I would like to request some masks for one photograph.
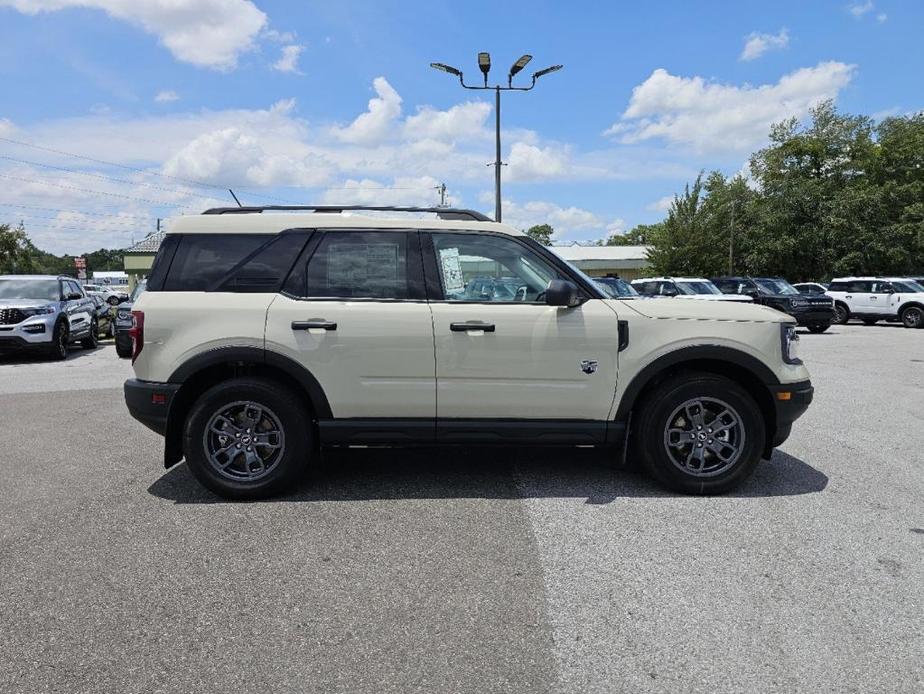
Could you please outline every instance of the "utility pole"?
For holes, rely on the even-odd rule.
[[[527,87],[512,87],[512,78],[523,69],[532,59],[531,55],[525,54],[518,59],[511,67],[508,74],[508,85],[505,87],[498,84],[492,87],[488,85],[488,76],[491,65],[490,53],[480,52],[478,56],[478,66],[484,78],[483,86],[467,85],[464,80],[462,71],[443,63],[430,63],[431,67],[458,77],[463,88],[473,90],[495,90],[495,144],[496,153],[495,162],[487,166],[495,166],[495,221],[502,222],[501,183],[501,163],[500,106],[500,91],[530,91],[535,87],[537,79],[547,74],[560,70],[564,66],[556,65],[540,70],[533,74],[531,84]]]
[[[439,207],[446,207],[446,194],[447,188],[445,183],[441,181],[440,185],[434,187],[434,189],[438,191],[440,195],[440,200]]]

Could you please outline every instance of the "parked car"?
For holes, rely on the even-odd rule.
[[[433,208],[438,219],[397,218],[419,208],[392,209],[392,218],[339,214],[341,207],[303,207],[306,213],[261,214],[261,208],[217,208],[197,217],[181,217],[170,225],[153,263],[146,290],[132,306],[133,378],[124,385],[129,413],[165,438],[164,461],[168,468],[184,458],[197,481],[229,498],[256,498],[288,490],[318,458],[319,445],[490,444],[608,445],[616,458],[624,449],[664,485],[691,494],[721,493],[739,485],[789,434],[792,423],[808,408],[813,391],[806,368],[797,355],[799,340],[792,317],[764,307],[727,302],[671,300],[622,302],[606,298],[590,279],[520,231],[468,210]],[[473,301],[462,277],[493,267],[499,278],[514,277],[525,292]]]
[[[133,304],[146,289],[146,280],[140,280],[130,295],[128,302],[122,303],[116,310],[116,316],[114,330],[116,349],[117,355],[122,358],[130,358],[132,354],[132,346],[130,332],[132,325],[132,317],[131,313]]]
[[[812,282],[805,282],[801,283],[796,283],[792,285],[800,294],[815,295],[824,294],[827,290],[827,285],[822,283]]]
[[[41,350],[56,359],[65,359],[70,345],[76,342],[89,349],[98,346],[98,319],[96,313],[96,304],[85,294],[77,281],[69,277],[48,275],[0,275],[0,351],[23,350]]]
[[[906,278],[872,277],[844,277],[833,279],[826,294],[833,299],[835,312],[834,323],[845,323],[852,318],[860,319],[867,325],[872,325],[881,320],[894,322],[901,321],[906,328],[924,328],[924,286]]]
[[[600,286],[606,294],[612,298],[621,299],[630,299],[639,298],[640,294],[636,290],[630,283],[617,276],[608,275],[604,277],[596,277],[592,278],[598,286]]]
[[[776,277],[719,277],[712,280],[721,291],[729,295],[747,295],[755,302],[786,313],[796,319],[798,325],[807,327],[811,333],[823,333],[830,327],[834,314],[833,302],[829,297],[822,295],[803,295],[784,279]]]
[[[86,293],[92,295],[94,294],[99,295],[110,305],[114,306],[124,301],[128,300],[128,295],[126,292],[117,290],[105,285],[91,284],[84,284],[83,287]]]
[[[466,286],[464,295],[473,300],[521,300],[516,297],[524,295],[527,289],[517,278],[507,277],[477,277],[470,281]]]
[[[747,296],[729,296],[723,293],[709,280],[704,278],[674,277],[654,277],[633,280],[631,284],[642,296],[665,297],[671,297],[685,299],[701,299],[713,301],[727,301],[750,302],[751,298]]]
[[[114,335],[115,323],[112,315],[113,307],[105,301],[101,295],[94,294],[88,296],[93,301],[96,308],[96,312],[98,335],[104,338]]]

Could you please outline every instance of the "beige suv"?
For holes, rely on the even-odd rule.
[[[685,493],[721,493],[739,484],[782,441],[813,398],[809,374],[794,352],[798,342],[791,317],[761,306],[680,300],[628,301],[606,298],[590,279],[521,232],[471,211],[436,208],[277,207],[221,208],[174,220],[157,254],[145,291],[133,307],[133,359],[136,378],[125,383],[126,402],[133,416],[165,437],[165,466],[185,460],[200,483],[226,498],[256,498],[289,490],[317,460],[320,446],[529,444],[610,446],[614,456],[637,460],[661,483]]]

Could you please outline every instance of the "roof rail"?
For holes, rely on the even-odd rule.
[[[440,207],[412,207],[390,206],[340,205],[269,205],[265,206],[221,207],[207,209],[201,214],[208,215],[237,214],[248,213],[261,213],[265,211],[311,211],[319,213],[340,213],[346,211],[371,211],[419,213],[421,212],[434,213],[441,219],[454,220],[494,221],[489,217],[475,210]]]

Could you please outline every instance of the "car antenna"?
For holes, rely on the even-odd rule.
[[[235,201],[237,203],[238,207],[243,207],[236,195],[234,194],[233,190],[229,188],[228,190],[232,197]]]

